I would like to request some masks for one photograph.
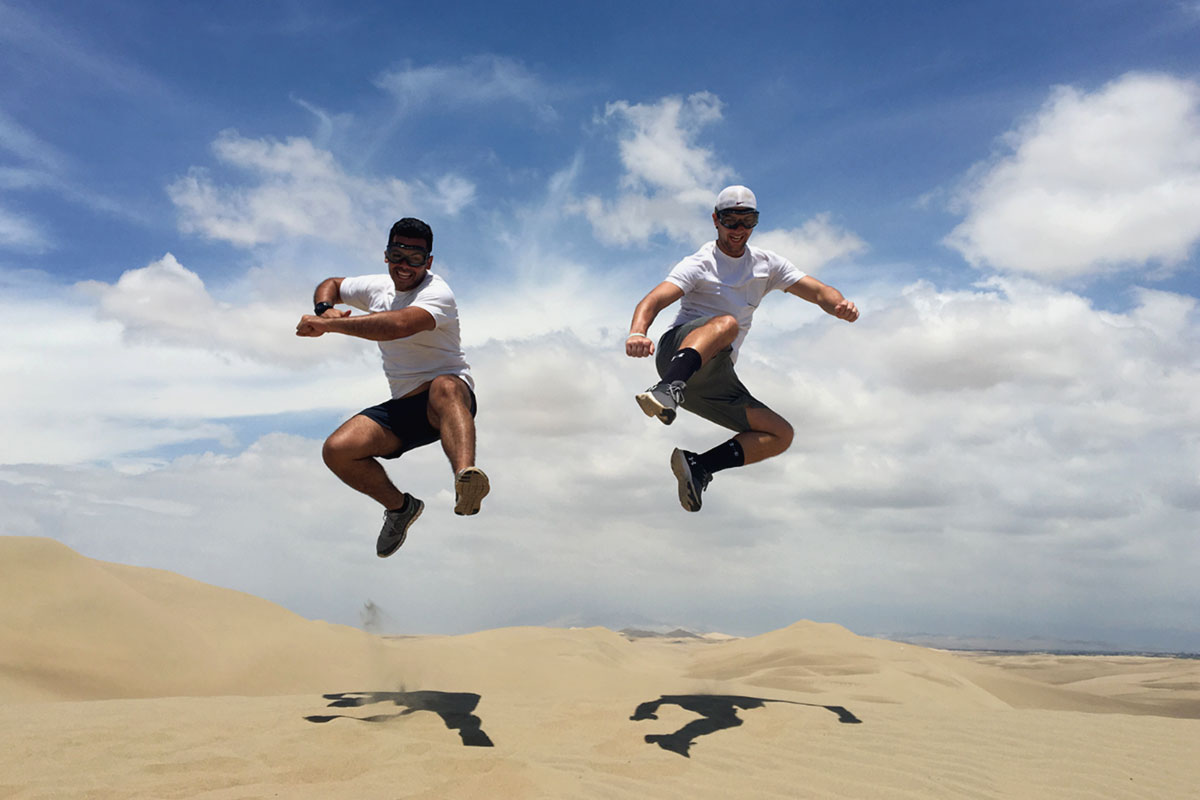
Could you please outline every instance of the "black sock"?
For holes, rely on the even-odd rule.
[[[721,444],[702,454],[696,456],[696,463],[711,474],[724,469],[743,466],[745,462],[744,452],[737,440],[733,438]]]
[[[401,512],[407,511],[411,503],[411,497],[406,492],[404,495],[404,501],[401,506],[395,509],[388,509],[388,511]]]
[[[663,381],[669,383],[676,381],[686,381],[700,369],[702,362],[699,352],[692,348],[682,348],[675,353],[668,363],[663,376]]]

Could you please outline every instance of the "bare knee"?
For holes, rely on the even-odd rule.
[[[465,385],[461,379],[448,375],[440,375],[433,379],[429,388],[429,395],[430,403],[436,407],[443,408],[452,403],[463,401]]]
[[[341,435],[340,430],[330,435],[324,442],[322,450],[322,457],[324,462],[328,467],[333,468],[335,464],[343,462],[346,457],[345,437]]]
[[[778,430],[774,432],[775,436],[778,441],[777,448],[778,446],[777,454],[785,451],[791,446],[794,436],[794,430],[790,423],[780,419],[781,424]]]
[[[712,326],[720,341],[727,345],[732,343],[736,338],[740,329],[737,319],[731,315],[726,314],[714,317],[708,324]]]

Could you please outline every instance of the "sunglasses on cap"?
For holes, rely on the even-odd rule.
[[[385,251],[385,259],[392,264],[399,264],[404,263],[413,267],[420,267],[426,264],[430,255],[429,251],[417,246],[397,244],[390,244]]]
[[[728,229],[735,230],[741,228],[753,229],[758,223],[759,215],[756,210],[730,209],[727,209],[717,212],[717,220],[724,227]]]

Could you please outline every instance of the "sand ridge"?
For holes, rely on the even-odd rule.
[[[606,629],[509,628],[459,636],[381,637],[343,626],[307,620],[267,601],[160,571],[92,561],[51,540],[0,536],[0,797],[388,797],[1187,797],[1200,780],[1195,754],[1200,732],[1195,706],[1200,662],[1177,659],[1099,660],[1090,672],[1085,661],[967,656],[859,636],[836,624],[805,622],[746,639],[632,639]]]

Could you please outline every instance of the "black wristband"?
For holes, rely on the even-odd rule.
[[[334,308],[334,304],[326,302],[317,302],[314,307],[314,314],[317,316],[321,316],[327,310]]]

